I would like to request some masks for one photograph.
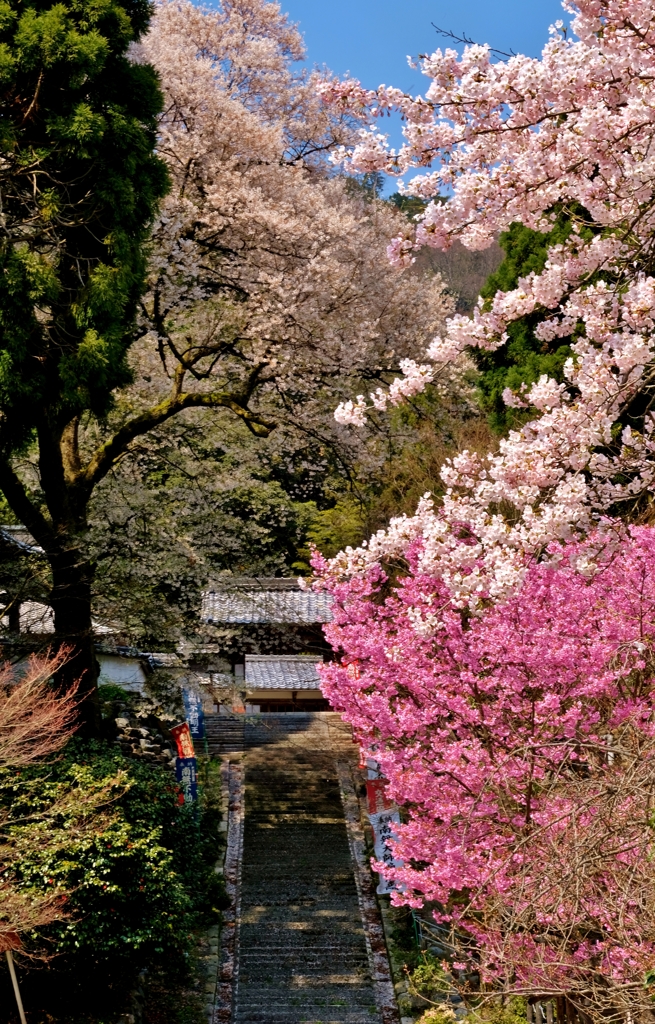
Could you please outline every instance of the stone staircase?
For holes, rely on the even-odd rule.
[[[205,715],[205,723],[208,751],[211,756],[216,757],[244,750],[244,729],[245,715],[232,716],[213,714]]]
[[[247,720],[244,727],[245,763],[245,819],[233,1021],[237,1024],[380,1024],[346,829],[334,759],[352,759],[357,752],[338,716],[329,714],[263,715]]]
[[[205,714],[205,723],[209,754],[214,757],[278,743],[293,735],[298,735],[303,745],[310,746],[317,744],[327,750],[342,754],[348,758],[353,756],[353,747],[350,728],[344,724],[338,714],[327,712],[302,713],[264,713],[256,715],[235,714],[231,715]]]

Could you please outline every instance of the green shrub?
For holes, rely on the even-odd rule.
[[[503,1000],[498,997],[493,998],[470,1010],[458,1019],[452,1007],[446,1004],[428,1009],[420,1018],[417,1024],[454,1024],[459,1019],[462,1024],[525,1024],[526,1018],[526,1001],[520,997],[513,997]]]
[[[137,702],[139,695],[125,689],[117,684],[111,683],[101,684],[98,688],[102,719],[113,720],[118,714],[120,709],[127,707],[131,707]]]
[[[124,703],[134,700],[137,695],[132,691],[128,690],[116,683],[101,683],[98,688],[100,701],[113,703],[119,701]]]
[[[517,996],[504,999],[496,998],[481,1003],[481,1005],[470,1011],[465,1020],[467,1024],[525,1024],[527,1018],[526,1007],[526,999]]]
[[[47,943],[54,951],[84,961],[128,961],[131,974],[156,962],[184,961],[189,951],[194,926],[216,919],[222,896],[222,884],[214,872],[218,817],[212,806],[202,814],[179,803],[179,792],[169,769],[124,757],[115,747],[100,741],[85,742],[74,740],[55,764],[25,768],[16,779],[16,773],[0,772],[0,804],[11,811],[10,838],[20,852],[20,861],[12,869],[20,887],[30,891],[68,892],[69,918],[32,937],[33,943]],[[83,796],[104,791],[104,807],[89,820],[84,820]]]
[[[457,1018],[453,1009],[447,1005],[432,1008],[426,1011],[420,1018],[418,1024],[455,1024]]]
[[[410,986],[416,993],[430,1000],[443,996],[452,990],[452,983],[442,966],[441,961],[427,952],[421,952],[418,964],[409,976]]]

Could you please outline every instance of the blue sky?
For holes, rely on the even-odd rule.
[[[308,64],[327,65],[340,76],[349,72],[370,89],[384,83],[414,93],[423,91],[426,78],[407,66],[406,56],[427,52],[449,43],[437,36],[432,23],[503,50],[519,52],[537,57],[547,39],[549,25],[561,18],[568,22],[558,0],[417,0],[280,0],[282,9],[299,27],[306,41]],[[397,146],[401,141],[400,126],[385,120],[384,129],[389,130],[392,144]]]
[[[306,40],[309,63],[328,64],[339,76],[349,71],[370,88],[383,83],[418,91],[422,78],[407,67],[406,55],[429,51],[446,42],[439,40],[431,23],[507,51],[512,50],[537,57],[548,37],[548,25],[565,16],[558,0],[415,0],[292,0],[281,0],[281,7],[299,27]]]

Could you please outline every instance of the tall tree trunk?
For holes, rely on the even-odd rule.
[[[80,488],[74,476],[79,463],[76,426],[64,432],[51,429],[45,419],[39,431],[39,466],[42,489],[46,498],[47,513],[31,495],[9,461],[0,455],[0,484],[2,491],[18,520],[22,521],[45,553],[51,567],[52,583],[49,602],[54,612],[55,648],[68,648],[70,658],[57,674],[58,684],[65,690],[77,685],[79,697],[79,716],[80,732],[88,736],[99,735],[101,728],[100,708],[97,689],[98,668],[94,648],[91,612],[91,599],[94,568],[86,553],[85,540],[87,531],[86,514],[90,488]],[[66,453],[69,481],[62,461],[62,449]]]
[[[62,688],[69,689],[73,684],[78,683],[80,733],[86,736],[96,736],[100,734],[101,720],[97,686],[98,664],[95,655],[91,611],[91,588],[94,569],[79,546],[71,545],[49,554],[53,580],[51,595],[51,604],[54,612],[55,642],[58,647],[70,648],[70,658],[58,673],[57,679]]]

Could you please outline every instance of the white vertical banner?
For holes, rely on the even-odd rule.
[[[374,834],[374,849],[375,859],[389,867],[403,867],[403,862],[394,859],[390,841],[398,836],[396,826],[400,825],[400,811],[396,808],[391,808],[372,814],[368,814]],[[389,894],[396,888],[396,884],[380,875],[380,880],[377,889],[377,894]]]

